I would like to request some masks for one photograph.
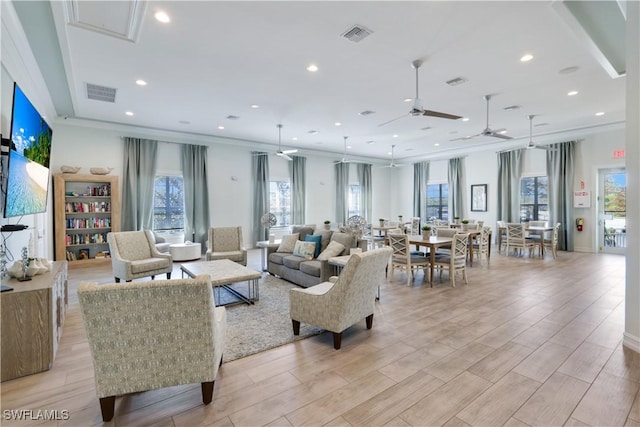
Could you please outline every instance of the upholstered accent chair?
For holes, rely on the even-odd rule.
[[[292,288],[289,295],[291,316],[294,335],[298,335],[301,322],[314,325],[332,332],[335,350],[341,349],[342,331],[365,318],[367,329],[371,329],[375,304],[377,287],[385,278],[384,272],[392,252],[390,248],[386,247],[352,255],[339,276],[334,276],[328,281],[305,289],[299,288]]]
[[[157,250],[151,230],[140,231],[112,232],[108,233],[107,238],[111,254],[113,274],[117,284],[121,280],[130,281],[133,279],[151,276],[152,280],[158,274],[166,274],[168,279],[170,279],[173,266],[171,254],[166,253],[162,253]]]
[[[226,312],[224,307],[216,307],[211,282],[208,274],[191,279],[144,281],[121,284],[108,284],[84,283],[79,286],[78,295],[94,366],[96,393],[100,403],[103,421],[108,422],[113,418],[116,396],[184,384],[201,383],[202,398],[205,405],[211,402],[214,384],[222,359],[226,336]]]
[[[208,249],[206,253],[206,261],[212,260],[227,259],[241,264],[247,266],[247,251],[243,244],[242,227],[238,226],[236,227],[210,227],[208,233]]]

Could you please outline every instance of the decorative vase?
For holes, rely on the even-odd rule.
[[[461,227],[462,231],[467,231],[468,229],[468,224],[463,224],[465,223],[461,224]]]
[[[330,230],[331,224],[324,224],[324,229],[326,230]]]
[[[430,231],[422,231],[422,238],[424,239],[428,239],[430,236]]]
[[[380,227],[384,227],[384,221],[380,221],[379,223]]]

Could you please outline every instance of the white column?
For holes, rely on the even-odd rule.
[[[627,205],[627,234],[633,238],[627,240],[626,265],[625,329],[623,345],[640,353],[640,205],[640,1],[627,1],[626,66],[626,139]]]

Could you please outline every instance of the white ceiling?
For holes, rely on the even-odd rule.
[[[442,156],[479,146],[500,148],[527,144],[529,129],[528,114],[536,114],[534,132],[534,140],[568,131],[624,122],[625,78],[612,78],[602,64],[602,56],[576,29],[561,2],[538,1],[522,2],[365,2],[268,2],[164,1],[136,2],[51,2],[75,118],[80,118],[274,144],[278,142],[277,124],[282,122],[282,147],[343,152],[343,135],[348,135],[353,155],[388,158],[392,143],[396,145],[395,158]],[[384,126],[378,125],[410,111],[411,103],[402,100],[414,96],[415,76],[410,63],[417,58],[425,61],[420,71],[420,96],[424,108],[469,117],[469,121],[407,116]],[[504,141],[489,137],[449,141],[481,132],[486,126],[485,94],[492,94],[490,128],[505,128],[517,141]],[[86,99],[86,82],[118,89],[115,104]],[[357,44],[340,36],[356,23],[374,32]],[[160,9],[172,18],[169,24],[159,23],[153,16]],[[444,82],[462,76],[468,82],[454,87]],[[519,62],[526,52],[535,56],[529,63]],[[311,62],[320,68],[313,74],[305,69]],[[568,67],[580,67],[568,75],[558,72]],[[505,111],[504,106],[521,105],[521,109]],[[143,88],[134,82],[141,78],[149,83]],[[366,110],[376,111],[367,117],[357,114]],[[580,92],[575,96],[566,96],[572,89]]]

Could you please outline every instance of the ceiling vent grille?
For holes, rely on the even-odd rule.
[[[87,98],[89,99],[106,102],[114,103],[117,89],[99,85],[87,83],[86,86]]]
[[[362,116],[367,116],[373,114],[375,114],[375,111],[370,110],[367,110],[363,111],[359,113],[358,114]]]
[[[447,83],[445,84],[452,86],[456,86],[464,83],[468,80],[463,77],[458,77],[445,82]]]
[[[516,110],[521,108],[521,106],[519,105],[512,105],[502,108],[506,111],[511,111]]]
[[[228,115],[226,118],[230,120],[238,120],[239,118],[239,116],[232,115]]]
[[[354,26],[342,34],[341,36],[353,42],[359,42],[374,32],[362,26],[358,25],[354,25]]]

